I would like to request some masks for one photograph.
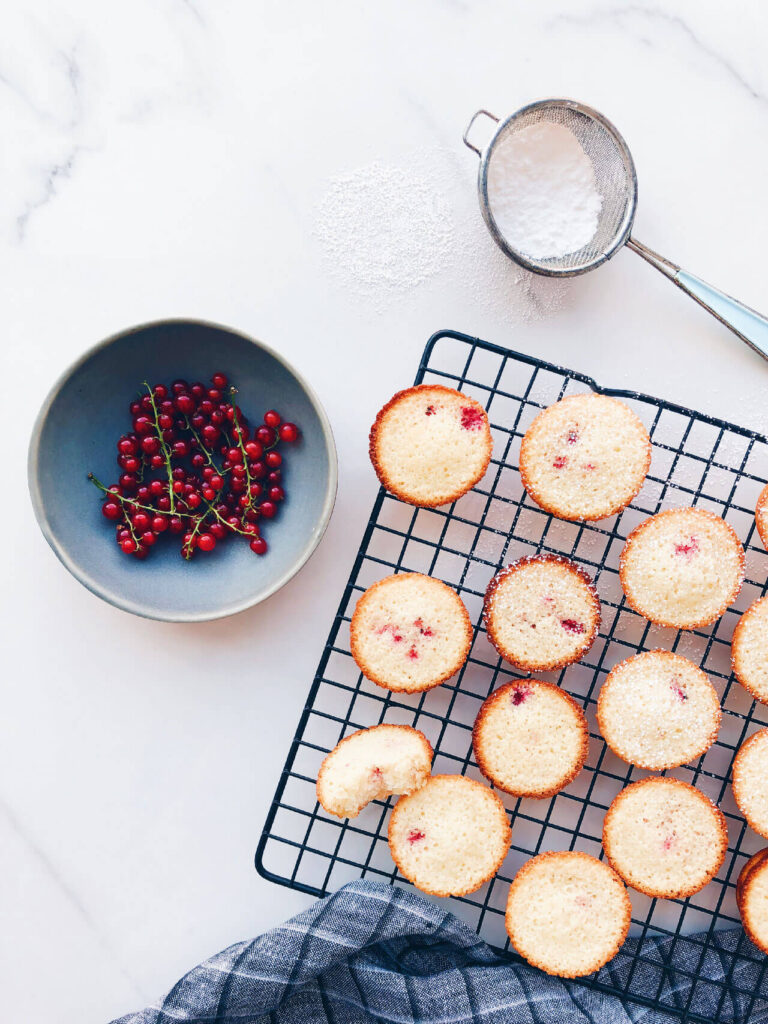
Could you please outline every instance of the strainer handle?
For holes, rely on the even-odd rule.
[[[479,148],[469,141],[468,137],[469,133],[477,118],[482,115],[487,117],[498,124],[500,119],[485,109],[479,109],[472,117],[462,137],[464,144],[479,156],[483,154]]]
[[[675,284],[764,358],[768,360],[768,318],[666,259],[633,238],[629,238],[626,245],[662,272]]]

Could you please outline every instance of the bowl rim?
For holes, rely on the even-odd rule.
[[[28,487],[36,520],[47,542],[59,560],[72,575],[91,592],[113,606],[141,617],[158,621],[185,623],[211,621],[237,614],[257,605],[271,597],[296,575],[315,551],[327,528],[335,503],[338,485],[338,461],[336,445],[330,421],[315,391],[290,362],[273,348],[238,329],[206,319],[178,316],[147,321],[115,332],[88,348],[59,375],[48,392],[35,419],[29,442],[27,466]],[[272,357],[292,375],[305,393],[318,417],[329,462],[329,468],[321,513],[303,549],[292,565],[262,592],[214,612],[157,614],[105,588],[72,560],[52,530],[43,501],[39,481],[39,453],[42,430],[53,404],[63,387],[76,372],[98,353],[118,341],[145,330],[175,324],[200,326],[226,332],[241,338]]]

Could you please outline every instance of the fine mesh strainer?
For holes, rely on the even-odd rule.
[[[482,215],[495,241],[506,254],[529,271],[553,277],[575,276],[595,268],[608,260],[625,244],[654,266],[762,356],[768,360],[768,319],[646,247],[630,235],[637,203],[637,177],[632,156],[624,140],[613,124],[597,111],[586,105],[568,99],[550,99],[530,103],[503,120],[485,110],[479,110],[473,116],[463,136],[464,143],[480,157],[478,188]],[[538,122],[554,123],[566,127],[574,134],[593,166],[597,191],[603,197],[597,229],[591,240],[579,250],[562,256],[540,259],[521,252],[505,238],[496,221],[488,193],[488,170],[497,146],[511,134]],[[483,150],[472,143],[467,136],[479,116],[490,118],[497,126],[492,137]]]

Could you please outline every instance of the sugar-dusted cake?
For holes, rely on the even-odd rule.
[[[582,768],[588,752],[588,728],[583,710],[564,690],[552,683],[528,679],[507,683],[492,693],[483,704],[475,721],[473,732],[473,747],[476,761],[483,774],[498,788],[516,796],[542,798],[552,796],[570,783]]]
[[[365,677],[390,690],[412,692],[426,690],[447,680],[464,665],[472,642],[472,625],[467,610],[458,594],[440,580],[416,573],[403,573],[386,577],[371,586],[358,600],[350,625],[350,650]]]
[[[736,888],[736,899],[744,930],[750,940],[764,953],[768,954],[768,849],[763,849],[750,858],[744,865],[739,875]]]
[[[693,629],[707,626],[719,618],[738,595],[744,578],[745,557],[743,547],[731,526],[718,516],[702,508],[678,508],[664,511],[643,521],[628,537],[620,559],[620,579],[628,602],[633,609],[653,622],[678,629]]]
[[[487,414],[479,402],[467,395],[442,385],[430,384],[409,388],[397,393],[379,412],[370,433],[369,448],[371,461],[381,483],[388,491],[405,502],[421,506],[437,506],[455,501],[473,487],[483,476],[491,459],[492,441]]]
[[[461,775],[434,775],[415,793],[399,798],[390,818],[388,837],[391,854],[401,873],[422,891],[438,896],[463,895],[474,891],[495,874],[508,852],[511,833],[505,809],[499,797],[487,786]]]
[[[734,797],[738,806],[751,828],[762,836],[768,838],[768,728],[764,728],[747,739],[739,749],[734,760],[732,770],[732,782]]]
[[[512,945],[528,962],[549,974],[572,978],[589,974],[597,970],[614,957],[627,936],[631,915],[631,903],[625,886],[610,866],[582,852],[545,852],[526,862],[515,876],[509,891],[506,913],[506,926]]]
[[[618,512],[627,506],[640,490],[650,465],[651,445],[647,430],[633,411],[618,399],[593,393],[568,396],[540,412],[523,437],[520,454],[520,471],[523,484],[533,500],[545,510],[561,518],[572,520],[599,520]]]
[[[759,535],[764,547],[768,548],[768,484],[762,490],[758,498],[756,505],[755,515],[756,527]]]
[[[324,759],[317,780],[317,797],[324,810],[340,817],[355,817],[372,800],[383,799],[392,794],[411,794],[429,779],[433,752],[430,744],[422,732],[409,726],[390,724],[382,724],[354,732],[341,741]]]
[[[579,660],[594,642],[600,623],[600,603],[592,580],[584,570],[568,559],[557,555],[545,554],[520,559],[496,574],[487,588],[484,607],[484,622],[488,637],[501,656],[511,664],[525,671],[546,671],[560,668]]]
[[[614,799],[604,819],[603,846],[610,863],[627,884],[651,897],[682,898],[698,892],[714,877],[724,860],[728,839],[725,819],[721,811],[701,792],[688,784],[673,778],[653,776],[628,785]]]
[[[764,597],[754,602],[741,617],[735,628],[732,639],[732,667],[738,680],[756,700],[768,704],[768,597]]]
[[[688,763],[701,756],[715,741],[722,718],[718,695],[705,673],[688,659],[668,651],[654,650],[635,655],[617,664],[609,673],[599,693],[597,709],[598,726],[609,747],[623,760],[639,767],[658,771]]]

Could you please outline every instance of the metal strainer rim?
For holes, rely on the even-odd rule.
[[[592,270],[608,261],[629,239],[636,211],[638,186],[635,164],[626,141],[612,122],[601,113],[589,105],[568,98],[548,98],[534,101],[525,105],[498,122],[496,129],[481,153],[478,174],[478,187],[482,215],[493,238],[505,254],[525,269],[537,274],[552,277],[567,277],[576,276]],[[488,194],[488,167],[495,148],[509,125],[523,114],[555,105],[565,107],[582,114],[600,123],[614,139],[629,173],[632,193],[621,225],[612,242],[601,255],[583,266],[562,268],[543,266],[510,245],[497,226],[491,210]]]

